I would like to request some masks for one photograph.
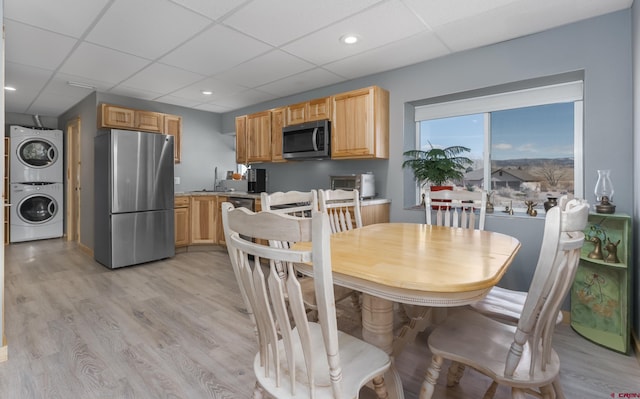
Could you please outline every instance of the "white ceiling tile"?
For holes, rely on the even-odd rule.
[[[420,34],[362,53],[325,65],[324,68],[347,78],[352,79],[362,76],[381,72],[413,64],[445,55],[450,52],[433,32],[422,32]]]
[[[108,2],[108,0],[16,0],[4,0],[4,18],[22,22],[37,27],[59,33],[79,38],[96,18]]]
[[[32,108],[37,109],[39,114],[50,115],[57,115],[61,114],[79,102],[92,92],[90,91],[86,91],[81,95],[78,93],[70,95],[62,95],[58,93],[52,93],[46,89],[34,102]]]
[[[27,113],[29,105],[37,98],[37,96],[43,89],[50,77],[50,72],[43,69],[7,62],[5,65],[5,85],[15,87],[17,91],[5,91],[5,111],[10,112],[18,112]]]
[[[214,104],[219,106],[228,107],[231,109],[236,109],[247,106],[270,100],[274,98],[274,96],[257,90],[250,89],[215,101],[209,104]]]
[[[168,1],[148,0],[116,0],[92,30],[87,37],[87,41],[128,53],[151,59],[158,58],[206,27],[211,21],[182,7]]]
[[[109,90],[108,92],[114,94],[141,99],[148,100],[154,100],[160,97],[165,93],[161,93],[150,90],[146,90],[135,88],[128,87],[123,85],[120,85]]]
[[[193,108],[202,103],[199,101],[195,101],[182,98],[171,95],[167,95],[158,97],[154,100],[156,101],[168,104],[176,105],[185,107],[189,108]]]
[[[271,47],[247,36],[220,25],[212,27],[162,58],[161,62],[208,76],[228,69],[240,63],[270,50]]]
[[[282,78],[286,76],[308,70],[315,66],[279,50],[275,50],[239,65],[230,70],[215,76],[216,79],[222,80],[226,80],[251,87],[259,86]]]
[[[214,0],[216,1],[208,0],[170,0],[173,2],[214,20],[216,20],[238,7],[247,2],[247,0]]]
[[[323,29],[283,47],[283,50],[319,65],[331,62],[407,37],[414,35],[426,29],[417,17],[405,6],[397,0],[391,0],[363,12],[355,16],[339,22],[327,28]],[[339,41],[340,37],[348,33],[360,35],[360,41],[353,45],[345,45]],[[393,29],[383,29],[382,26],[393,26]]]
[[[326,70],[320,68],[316,68],[312,70],[303,72],[299,74],[286,77],[282,79],[259,87],[260,90],[281,97],[298,93],[337,83],[346,79]]]
[[[413,10],[432,28],[440,26],[450,22],[459,20],[483,13],[510,3],[517,2],[521,0],[485,0],[481,1],[473,0],[431,0],[427,1],[421,0],[402,0]]]
[[[155,63],[145,68],[128,79],[121,83],[124,86],[142,89],[151,88],[155,91],[162,93],[171,92],[179,89],[191,84],[204,78],[203,76],[198,74],[162,64]]]
[[[278,46],[319,29],[380,2],[380,0],[325,0],[321,1],[313,0],[297,0],[293,2],[289,0],[273,0],[271,1],[254,1],[238,11],[225,20],[226,24],[251,35],[273,45]],[[279,21],[274,23],[264,23],[264,21]]]
[[[23,24],[7,20],[5,23],[5,38],[6,42],[5,53],[5,61],[28,65],[36,65],[41,68],[53,71],[57,69],[76,43],[77,40],[58,34],[50,32]],[[20,39],[15,41],[14,37]]]
[[[54,75],[50,85],[57,85],[71,87],[75,90],[81,91],[85,91],[88,89],[77,87],[69,86],[67,82],[75,82],[92,86],[98,91],[106,91],[113,87],[114,83],[105,82],[98,79],[92,79],[85,77],[69,74],[59,72]]]
[[[222,113],[230,111],[234,109],[233,107],[220,105],[212,104],[204,103],[206,104],[200,104],[194,107],[194,108],[199,110],[211,112]]]
[[[149,64],[147,60],[102,47],[87,43],[83,43],[73,53],[60,69],[61,72],[86,78],[99,80],[116,84],[127,78]]]
[[[247,87],[227,81],[210,78],[208,78],[172,93],[172,96],[199,102],[207,102],[247,90]],[[213,91],[211,95],[207,95],[201,94],[203,90]]]

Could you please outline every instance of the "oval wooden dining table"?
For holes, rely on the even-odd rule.
[[[484,297],[491,288],[499,282],[522,245],[517,239],[501,233],[412,223],[382,223],[334,234],[331,238],[331,256],[334,283],[362,292],[362,316],[363,338],[390,354],[394,353],[393,324],[393,302],[430,307],[450,307],[470,304]],[[401,379],[393,366],[384,378],[391,398],[404,398]],[[297,271],[313,277],[313,266],[304,264],[297,267]],[[294,249],[310,249],[310,243],[296,243]]]

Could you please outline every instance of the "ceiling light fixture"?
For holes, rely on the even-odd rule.
[[[96,89],[96,87],[89,84],[83,83],[81,82],[69,81],[66,83],[70,86],[94,90]]]
[[[213,92],[209,90],[203,90],[200,92],[204,95],[212,95]]]
[[[16,88],[11,86],[6,86],[3,88],[7,91],[16,91]]]
[[[352,34],[346,34],[340,37],[340,42],[349,45],[357,43],[359,40],[360,39],[358,35]]]

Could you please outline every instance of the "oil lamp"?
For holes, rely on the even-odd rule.
[[[615,206],[612,202],[614,190],[610,177],[610,170],[597,170],[598,174],[598,179],[595,186],[594,193],[596,197],[596,201],[600,203],[595,205],[595,209],[597,213],[608,214],[613,214],[615,211]]]

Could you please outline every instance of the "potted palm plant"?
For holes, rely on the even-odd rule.
[[[426,184],[427,182],[431,183],[431,191],[435,191],[445,189],[453,189],[453,186],[443,186],[449,181],[462,179],[466,167],[472,164],[472,160],[465,156],[460,155],[470,151],[469,147],[459,146],[452,146],[444,148],[437,148],[430,144],[431,148],[427,150],[412,150],[406,151],[402,154],[407,158],[402,165],[403,168],[408,167],[412,169],[416,181],[422,185]]]

